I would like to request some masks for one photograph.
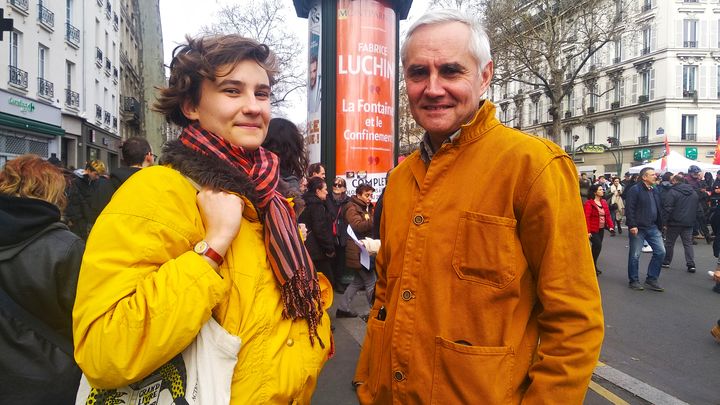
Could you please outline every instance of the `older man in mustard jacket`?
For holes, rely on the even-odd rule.
[[[481,97],[491,82],[493,68],[487,36],[479,25],[455,11],[435,11],[420,18],[410,29],[401,54],[412,115],[427,132],[420,149],[400,164],[390,176],[381,225],[382,246],[378,255],[376,296],[355,378],[361,404],[522,404],[555,402],[581,404],[600,351],[603,334],[603,320],[600,295],[587,238],[574,165],[565,153],[551,142],[505,127],[495,117],[495,106]]]

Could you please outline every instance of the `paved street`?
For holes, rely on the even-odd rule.
[[[671,269],[664,269],[659,280],[666,292],[634,291],[627,288],[627,232],[612,238],[606,235],[599,265],[603,272],[600,278],[605,313],[606,333],[600,360],[586,397],[585,405],[620,404],[720,404],[720,346],[714,342],[709,330],[720,316],[720,295],[711,291],[713,283],[706,271],[716,268],[711,247],[702,240],[695,246],[697,274],[686,273],[682,246],[678,241]],[[328,362],[322,374],[312,404],[325,405],[358,404],[350,383],[364,333],[365,324],[359,319],[340,319],[335,321],[336,356]],[[644,253],[641,258],[640,273],[643,282],[650,254]],[[353,303],[356,311],[362,312],[364,297],[358,294]]]

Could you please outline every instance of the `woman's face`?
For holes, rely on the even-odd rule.
[[[322,200],[326,200],[328,193],[327,185],[323,183],[321,188],[317,190],[316,191],[316,195]]]
[[[346,192],[346,185],[343,179],[339,178],[336,178],[333,185],[333,189],[332,189],[334,194],[341,194],[345,192]]]
[[[246,60],[239,63],[233,68],[229,66],[220,67],[217,72],[217,76],[214,81],[204,79],[201,85],[199,103],[195,106],[188,100],[183,106],[183,113],[189,120],[198,121],[201,127],[223,138],[235,146],[255,150],[261,145],[265,138],[270,118],[270,87],[268,75],[264,68],[252,60]]]
[[[604,195],[604,189],[602,187],[598,187],[598,188],[595,193],[596,196],[599,197],[603,197]]]

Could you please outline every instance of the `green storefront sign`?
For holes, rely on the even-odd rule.
[[[25,101],[11,97],[11,98],[8,99],[8,104],[14,106],[19,107],[22,112],[32,112],[36,109],[34,103]]]
[[[686,147],[685,150],[685,157],[692,160],[697,160],[698,156],[698,151],[697,147]]]
[[[646,160],[651,158],[652,156],[651,150],[647,148],[643,148],[641,149],[636,149],[634,152],[634,160],[637,161],[641,161]]]

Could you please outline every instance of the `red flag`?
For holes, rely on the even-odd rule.
[[[715,154],[713,162],[714,165],[720,165],[720,137],[718,137],[718,140],[716,145]]]
[[[666,133],[665,138],[665,152],[662,158],[661,162],[661,166],[660,171],[664,173],[667,169],[667,156],[669,155],[670,151],[667,135]],[[716,147],[716,157],[718,154],[717,148]]]

